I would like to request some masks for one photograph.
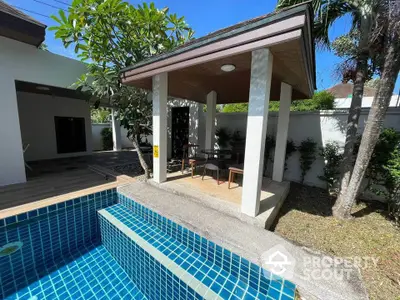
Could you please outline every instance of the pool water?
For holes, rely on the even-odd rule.
[[[289,300],[294,299],[295,284],[276,276],[243,258],[154,212],[126,196],[118,193],[115,189],[111,189],[26,213],[0,221],[0,247],[12,242],[23,242],[23,247],[10,255],[0,256],[0,299],[183,299],[271,299]]]
[[[45,268],[41,270],[41,274],[36,273],[31,276],[37,275],[37,280],[26,287],[7,297],[7,299],[46,299],[98,299],[102,298],[107,299],[147,299],[129,278],[127,274],[105,248],[101,245],[93,245],[84,246],[73,254],[64,256],[57,264]]]

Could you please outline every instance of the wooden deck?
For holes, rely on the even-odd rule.
[[[116,165],[124,165],[135,161],[136,153],[120,152],[120,154],[116,153],[101,153],[86,157],[52,160],[35,163],[34,168],[35,173],[28,177],[28,181],[24,183],[0,187],[0,219],[17,214],[64,201],[85,195],[112,188],[130,181],[134,180],[132,177],[115,172],[112,167]],[[101,163],[101,165],[93,165],[90,163]]]

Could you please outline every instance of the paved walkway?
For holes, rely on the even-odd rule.
[[[334,268],[328,268],[323,279],[309,279],[307,275],[312,271],[319,269],[308,266],[308,262],[319,261],[324,258],[330,258],[319,253],[313,252],[308,249],[293,244],[272,232],[244,223],[238,219],[206,206],[188,197],[181,196],[162,190],[143,182],[135,182],[118,187],[118,191],[134,199],[145,206],[178,223],[237,254],[259,265],[263,265],[265,252],[272,249],[279,249],[291,256],[293,271],[289,273],[292,278],[287,278],[296,284],[301,296],[305,299],[342,300],[360,300],[369,299],[362,281],[359,270],[352,266],[340,264]],[[340,279],[334,277],[328,278],[333,271],[337,274],[344,273],[346,278]]]

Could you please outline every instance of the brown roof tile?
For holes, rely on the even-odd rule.
[[[353,92],[353,84],[347,83],[342,83],[334,86],[326,90],[332,93],[335,97],[336,98],[350,98]],[[364,86],[364,97],[374,97],[376,92],[376,89]]]
[[[46,27],[46,25],[36,20],[30,16],[15,8],[2,0],[0,0],[0,11],[16,17],[35,24],[44,27]]]

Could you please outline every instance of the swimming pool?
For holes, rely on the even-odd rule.
[[[21,249],[0,252],[0,298],[11,299],[274,299],[287,300],[294,299],[295,285],[291,282],[276,276],[243,258],[147,208],[112,189],[35,210],[27,213],[0,220],[0,247],[17,242],[22,242]]]

